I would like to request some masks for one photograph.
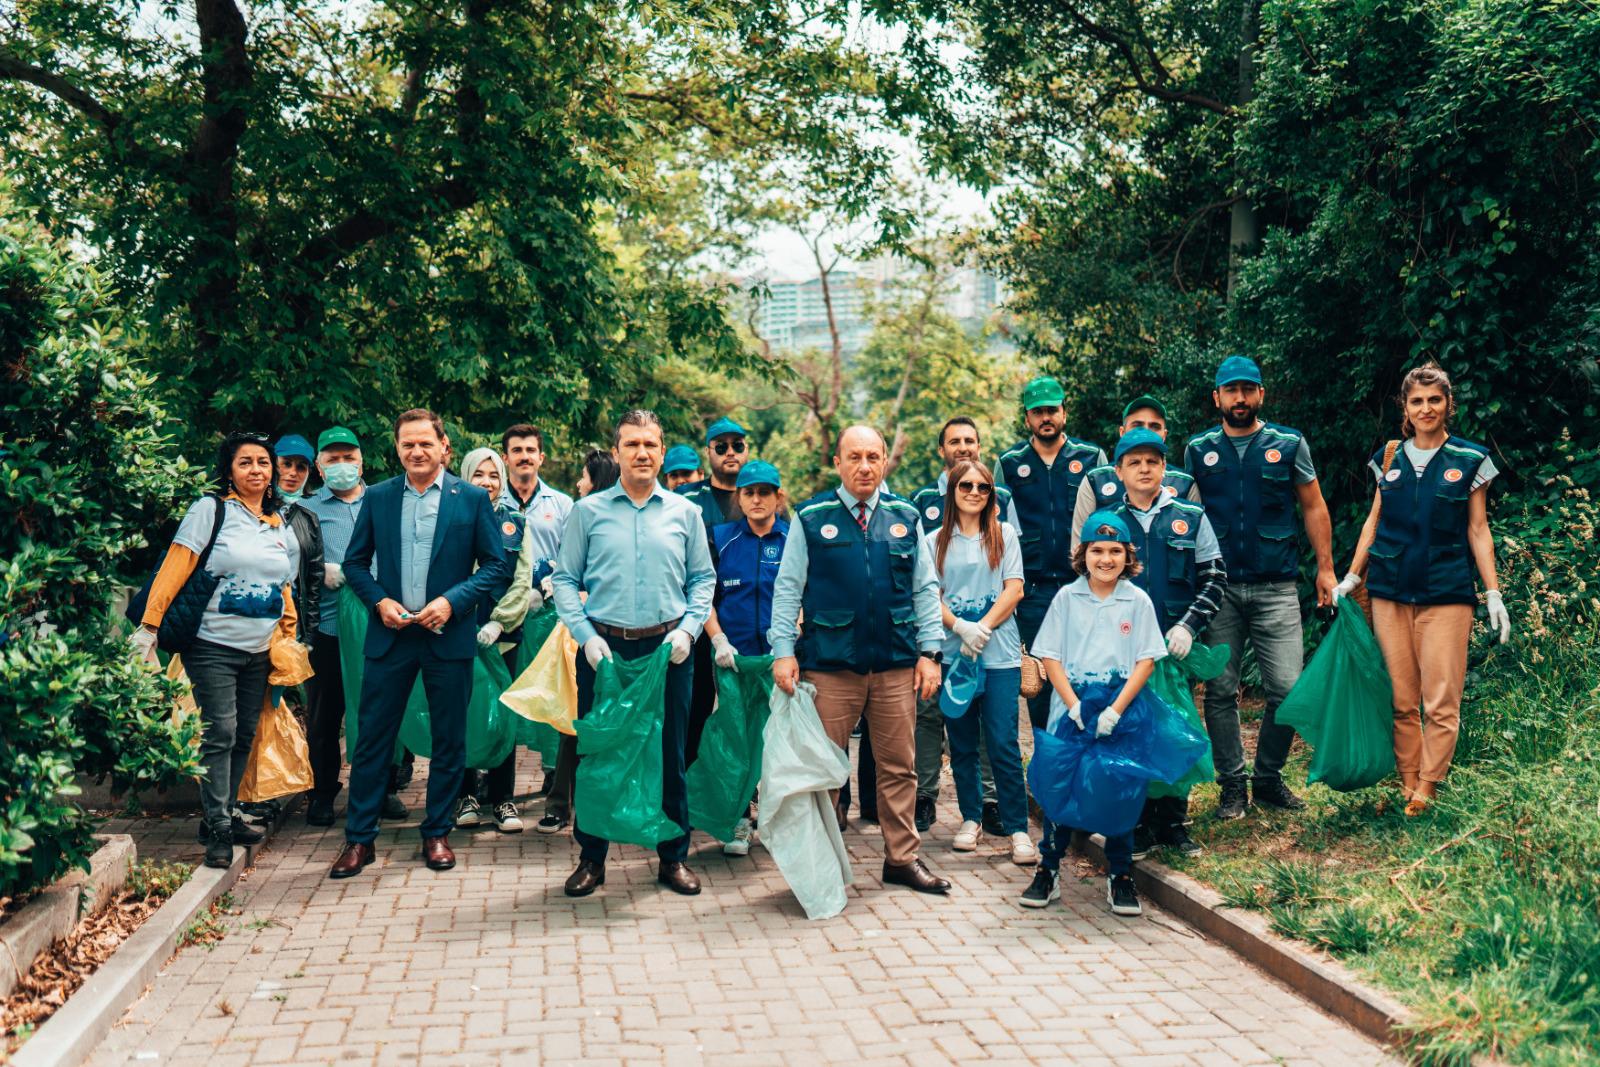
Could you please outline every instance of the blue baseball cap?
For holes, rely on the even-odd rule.
[[[1168,454],[1168,448],[1164,439],[1156,432],[1144,427],[1137,427],[1122,434],[1115,447],[1113,463],[1118,463],[1127,453],[1140,448],[1152,448],[1164,457]]]
[[[1132,544],[1131,534],[1125,520],[1117,513],[1107,510],[1099,510],[1090,515],[1083,525],[1080,539],[1083,544],[1095,541],[1111,541],[1126,544]]]
[[[698,469],[700,465],[699,456],[696,450],[688,444],[677,444],[669,448],[665,455],[662,469],[662,473],[671,473],[681,471],[693,471]]]
[[[303,436],[296,434],[288,434],[279,438],[274,447],[274,453],[278,458],[295,457],[304,459],[308,464],[314,463],[316,454],[308,440]]]
[[[1228,384],[1239,382],[1248,382],[1261,386],[1262,378],[1258,364],[1251,358],[1238,354],[1229,356],[1222,361],[1215,376],[1215,387],[1220,388]]]
[[[727,417],[722,417],[711,424],[706,433],[705,442],[709,446],[717,437],[726,435],[747,436],[747,431],[735,421]]]
[[[741,469],[736,480],[736,488],[759,485],[769,485],[776,489],[781,487],[780,474],[776,467],[766,461],[753,460],[746,463]]]

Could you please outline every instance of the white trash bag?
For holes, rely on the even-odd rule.
[[[829,918],[842,913],[847,901],[845,887],[853,884],[853,876],[829,792],[840,788],[850,777],[849,755],[827,737],[814,704],[815,686],[801,681],[792,697],[774,685],[770,700],[771,715],[764,729],[764,754],[759,792],[761,840],[810,920]]]

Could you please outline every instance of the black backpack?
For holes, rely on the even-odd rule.
[[[198,557],[195,568],[164,614],[157,637],[158,648],[169,653],[183,653],[193,644],[205,611],[220,579],[207,571],[207,564],[223,524],[226,503],[217,494],[207,494],[215,503],[214,521],[207,543]],[[153,582],[165,557],[164,553],[139,591],[130,598],[125,615],[136,627],[141,626]]]

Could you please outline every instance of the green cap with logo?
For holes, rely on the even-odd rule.
[[[344,445],[360,449],[359,441],[354,432],[344,426],[334,426],[322,432],[318,437],[317,448],[320,452],[334,445]]]
[[[1125,406],[1122,419],[1126,420],[1133,412],[1142,408],[1148,408],[1153,410],[1164,420],[1168,418],[1168,413],[1163,403],[1157,398],[1149,394],[1144,394],[1133,399]]]
[[[1031,410],[1038,407],[1053,406],[1060,407],[1065,399],[1064,389],[1057,379],[1047,376],[1040,376],[1027,383],[1022,394],[1022,403],[1025,410]]]

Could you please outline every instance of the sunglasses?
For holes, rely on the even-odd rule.
[[[957,483],[957,489],[963,493],[974,493],[986,496],[992,494],[993,488],[991,484],[968,480],[963,480]]]
[[[723,441],[719,440],[712,445],[713,450],[719,455],[723,455],[730,451],[739,454],[745,452],[746,448],[746,442],[742,438],[731,441]]]

